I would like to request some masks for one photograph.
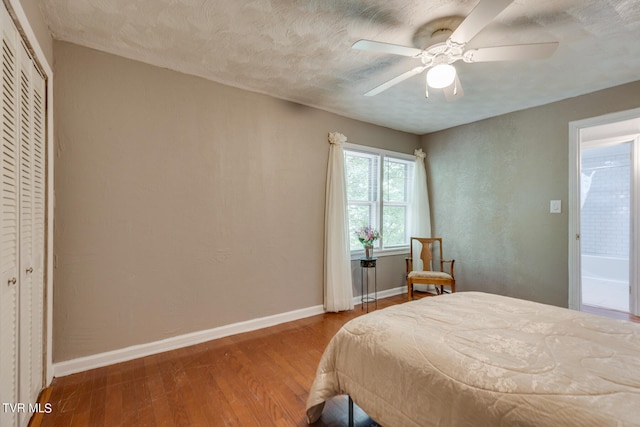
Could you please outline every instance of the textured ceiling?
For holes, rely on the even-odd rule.
[[[465,96],[448,103],[438,91],[432,90],[428,99],[424,97],[424,75],[413,77],[374,97],[362,96],[366,91],[420,64],[418,59],[352,50],[351,45],[360,38],[412,46],[420,27],[446,17],[468,15],[478,0],[41,0],[42,8],[54,38],[206,78],[211,80],[311,106],[363,121],[418,134],[422,134],[611,87],[640,79],[640,0],[515,0],[469,43],[469,47],[477,47],[557,41],[560,47],[550,59],[522,62],[456,63]]]

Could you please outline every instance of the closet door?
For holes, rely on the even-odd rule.
[[[18,82],[19,122],[18,134],[20,159],[19,164],[19,279],[18,287],[19,297],[19,394],[20,402],[26,403],[35,402],[38,396],[34,397],[31,389],[32,379],[32,362],[34,354],[33,340],[34,332],[34,314],[33,309],[38,297],[33,285],[33,249],[34,245],[33,206],[33,133],[32,77],[31,79],[32,63],[26,48],[20,42]],[[24,425],[30,414],[23,411],[20,415],[20,425]]]
[[[1,70],[1,105],[2,111],[0,165],[1,174],[0,181],[0,227],[1,231],[0,242],[0,263],[1,267],[0,294],[0,401],[4,403],[14,403],[19,401],[18,394],[18,265],[19,258],[18,245],[18,201],[19,189],[18,185],[19,151],[17,144],[18,136],[17,63],[16,47],[17,33],[6,10],[1,7],[1,43],[2,47]],[[17,424],[17,413],[9,411],[0,411],[0,426],[13,426]]]
[[[0,61],[0,112],[2,119],[0,130],[0,383],[0,402],[12,405],[35,403],[44,383],[43,373],[44,323],[45,163],[45,80],[38,71],[7,11],[2,7],[0,13],[1,56]],[[0,427],[26,426],[32,414],[29,410],[3,407],[0,411]]]

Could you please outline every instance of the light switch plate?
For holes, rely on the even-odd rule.
[[[561,200],[551,200],[550,203],[550,213],[561,213]]]

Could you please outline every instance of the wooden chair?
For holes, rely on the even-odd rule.
[[[408,295],[408,300],[413,300],[413,284],[435,285],[437,294],[445,293],[444,286],[450,286],[451,293],[455,293],[454,264],[455,260],[447,260],[443,259],[442,238],[425,238],[411,237],[410,241],[411,249],[411,257],[406,259]],[[423,264],[423,270],[413,270],[414,248],[414,241],[420,242],[422,246],[420,253],[420,258]],[[439,256],[435,261],[439,261],[439,271],[432,270],[433,253],[435,248],[438,252]],[[444,264],[449,263],[449,273],[444,272]],[[437,248],[432,247],[437,243]]]

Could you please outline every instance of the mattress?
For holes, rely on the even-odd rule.
[[[384,426],[640,426],[640,325],[518,299],[477,292],[459,292],[401,304],[361,316],[345,324],[331,340],[322,356],[307,402],[307,419],[311,424],[320,418],[325,401],[336,395],[347,394],[372,418]]]

